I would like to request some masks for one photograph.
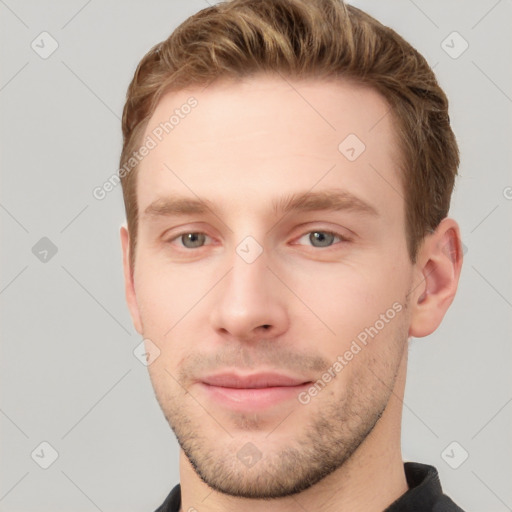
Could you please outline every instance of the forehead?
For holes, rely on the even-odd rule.
[[[140,164],[137,180],[139,212],[157,199],[172,195],[207,198],[222,203],[235,201],[240,209],[249,205],[261,207],[263,197],[284,195],[314,188],[319,191],[342,187],[395,217],[402,215],[403,201],[398,168],[399,153],[389,105],[376,90],[346,81],[305,80],[296,81],[277,76],[259,76],[239,81],[218,81],[206,87],[197,87],[168,93],[162,97],[146,128],[144,139],[153,141],[154,146]]]

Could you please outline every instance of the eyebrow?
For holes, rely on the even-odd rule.
[[[342,190],[330,190],[314,192],[308,191],[296,193],[273,199],[271,204],[274,215],[285,214],[300,211],[351,211],[368,215],[379,216],[378,211],[371,205],[348,191]],[[217,211],[214,203],[206,199],[177,196],[157,198],[144,210],[143,217],[178,216],[196,214],[204,214]]]

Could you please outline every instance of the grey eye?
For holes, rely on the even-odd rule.
[[[205,241],[206,236],[202,233],[187,233],[180,236],[181,240],[184,246],[188,248],[196,248],[201,246]]]
[[[309,234],[309,239],[315,247],[324,247],[328,246],[332,244],[336,235],[331,233],[319,231],[314,231]],[[320,245],[314,245],[317,241]]]

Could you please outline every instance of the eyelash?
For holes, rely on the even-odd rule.
[[[299,240],[305,236],[314,233],[321,233],[323,234],[332,235],[341,241],[337,243],[346,243],[350,242],[350,239],[344,236],[339,233],[327,230],[313,229],[313,230],[306,232],[298,238]],[[198,235],[203,234],[209,237],[205,233],[193,231],[186,231],[179,233],[172,238],[166,241],[166,243],[170,244],[175,241],[180,239],[183,236],[189,234],[194,234]],[[330,249],[336,245],[334,241],[332,245],[325,247],[319,247],[309,246],[315,249],[323,249],[327,250]],[[182,245],[181,248],[188,252],[202,248],[206,246],[203,246],[195,248],[188,248]]]

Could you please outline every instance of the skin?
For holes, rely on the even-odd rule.
[[[270,511],[323,510],[382,511],[407,490],[400,445],[400,425],[406,373],[408,338],[427,336],[439,326],[456,293],[462,262],[459,227],[453,219],[445,218],[434,233],[425,238],[414,266],[409,259],[406,246],[404,201],[397,168],[398,150],[387,105],[378,92],[342,81],[294,81],[263,74],[240,82],[220,81],[209,86],[169,93],[163,97],[148,124],[145,136],[194,95],[199,105],[141,161],[136,185],[140,215],[135,267],[129,266],[129,232],[121,227],[127,302],[136,330],[161,352],[148,367],[156,397],[180,444],[180,477],[183,511]],[[402,308],[307,405],[294,398],[256,412],[232,410],[211,399],[197,382],[202,376],[227,370],[249,373],[272,370],[316,382],[367,326],[372,326],[396,302]],[[270,200],[298,192],[332,191],[346,189],[377,209],[378,216],[354,211],[297,211],[284,215],[273,211]],[[211,200],[215,209],[200,214],[147,216],[142,213],[154,200],[175,194]],[[364,142],[366,150],[352,163],[337,148],[351,132]],[[263,251],[251,264],[237,254],[237,245],[251,235]],[[262,457],[249,468],[236,454],[249,441]],[[183,233],[205,233],[192,244]],[[329,237],[329,231],[346,238]]]

